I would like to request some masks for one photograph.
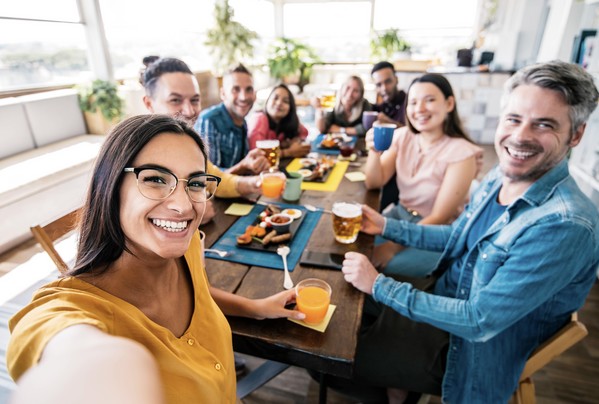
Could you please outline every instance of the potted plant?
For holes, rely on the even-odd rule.
[[[118,96],[116,84],[112,82],[98,79],[93,81],[90,86],[80,87],[79,94],[80,106],[85,116],[89,133],[96,134],[106,134],[110,128],[116,124],[123,117],[124,101]]]
[[[289,84],[298,84],[301,90],[306,83],[308,83],[311,72],[312,66],[320,60],[313,49],[305,44],[293,39],[281,37],[277,39],[270,47],[269,51],[270,55],[267,60],[268,65],[271,77],[281,80]]]
[[[371,51],[371,55],[373,59],[386,60],[391,60],[410,53],[411,45],[398,34],[398,29],[389,29],[375,33],[370,43]]]
[[[249,58],[253,57],[254,48],[252,41],[258,38],[258,34],[254,31],[250,30],[238,22],[233,20],[234,14],[234,10],[229,4],[229,0],[217,0],[215,3],[214,15],[215,19],[215,25],[207,31],[207,39],[204,44],[212,49],[212,53],[214,66],[214,72],[218,78],[222,75],[224,70],[234,64],[242,61],[245,57]]]

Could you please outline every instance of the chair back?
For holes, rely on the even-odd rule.
[[[588,332],[584,324],[578,321],[577,313],[573,313],[570,322],[561,329],[552,337],[536,349],[529,358],[521,375],[518,387],[513,396],[513,403],[518,404],[531,404],[536,403],[534,384],[531,377],[536,372],[548,364],[555,358],[573,346],[587,336]]]
[[[63,274],[67,272],[69,268],[65,261],[64,261],[55,248],[54,243],[61,238],[75,229],[81,208],[77,208],[77,209],[66,214],[45,225],[34,225],[30,227],[30,229],[34,237],[50,257],[57,267],[60,273]]]

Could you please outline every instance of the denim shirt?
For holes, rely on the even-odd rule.
[[[241,127],[234,124],[233,120],[223,103],[208,109],[201,114],[194,127],[195,129],[207,143],[209,147],[209,159],[213,164],[222,169],[230,168],[241,161],[245,157],[249,151],[249,144],[247,136],[247,124],[245,121]]]
[[[598,210],[579,189],[569,173],[566,161],[562,161],[532,185],[525,194],[513,202],[468,252],[466,245],[468,232],[481,211],[502,184],[499,169],[494,169],[475,192],[462,215],[450,226],[421,226],[388,218],[383,235],[387,238],[406,245],[443,251],[438,268],[442,272],[433,294],[416,290],[411,285],[380,275],[373,286],[373,298],[415,321],[424,322],[450,333],[450,342],[442,388],[444,403],[506,403],[516,388],[521,372],[532,351],[569,321],[570,314],[581,307],[595,279],[595,272],[599,261]]]

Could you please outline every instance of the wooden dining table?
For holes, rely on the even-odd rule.
[[[341,271],[307,266],[298,263],[290,274],[295,284],[304,278],[321,278],[332,286],[331,304],[337,305],[327,329],[323,333],[297,324],[286,319],[257,320],[238,317],[228,317],[232,331],[234,349],[239,352],[316,371],[323,374],[339,376],[348,378],[352,376],[359,329],[361,322],[364,294],[345,281]],[[212,285],[232,293],[250,298],[263,298],[282,291],[284,271],[208,258],[206,262],[207,275]],[[344,177],[335,192],[304,190],[297,205],[310,204],[327,210],[331,209],[334,202],[339,201],[363,203],[378,209],[379,191],[366,191],[364,182],[352,182]],[[356,242],[347,245],[336,242],[333,235],[331,214],[324,211],[309,239],[305,250],[344,254],[349,251],[355,251],[371,256],[374,238],[361,232]],[[214,199],[214,206],[217,213],[211,222],[201,227],[206,234],[205,245],[209,247],[220,238],[238,218],[223,214],[232,202],[240,202],[230,199]],[[348,167],[348,172],[362,170],[363,158]],[[273,260],[282,258],[273,253]]]

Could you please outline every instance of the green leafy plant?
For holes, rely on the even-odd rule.
[[[411,45],[398,34],[398,29],[389,29],[375,33],[370,43],[371,51],[371,56],[376,59],[380,59],[387,60],[392,58],[394,53],[401,52],[409,52],[411,49]]]
[[[234,14],[234,10],[229,4],[228,0],[218,0],[215,4],[214,14],[215,20],[215,25],[207,31],[207,39],[204,44],[212,49],[212,54],[215,67],[215,73],[220,76],[225,69],[236,63],[242,62],[243,58],[253,58],[254,46],[251,41],[258,39],[258,35],[255,31],[250,30],[238,22],[233,20]]]
[[[108,81],[98,79],[93,81],[90,86],[80,88],[79,94],[80,106],[82,110],[92,113],[99,110],[104,117],[109,121],[122,118],[123,113],[124,103],[122,99],[118,96],[116,84]]]
[[[271,77],[279,79],[283,79],[290,76],[299,75],[299,85],[301,89],[308,82],[312,71],[312,66],[320,61],[314,50],[305,44],[293,39],[281,37],[276,39],[269,49],[269,55],[267,62],[270,72]]]

